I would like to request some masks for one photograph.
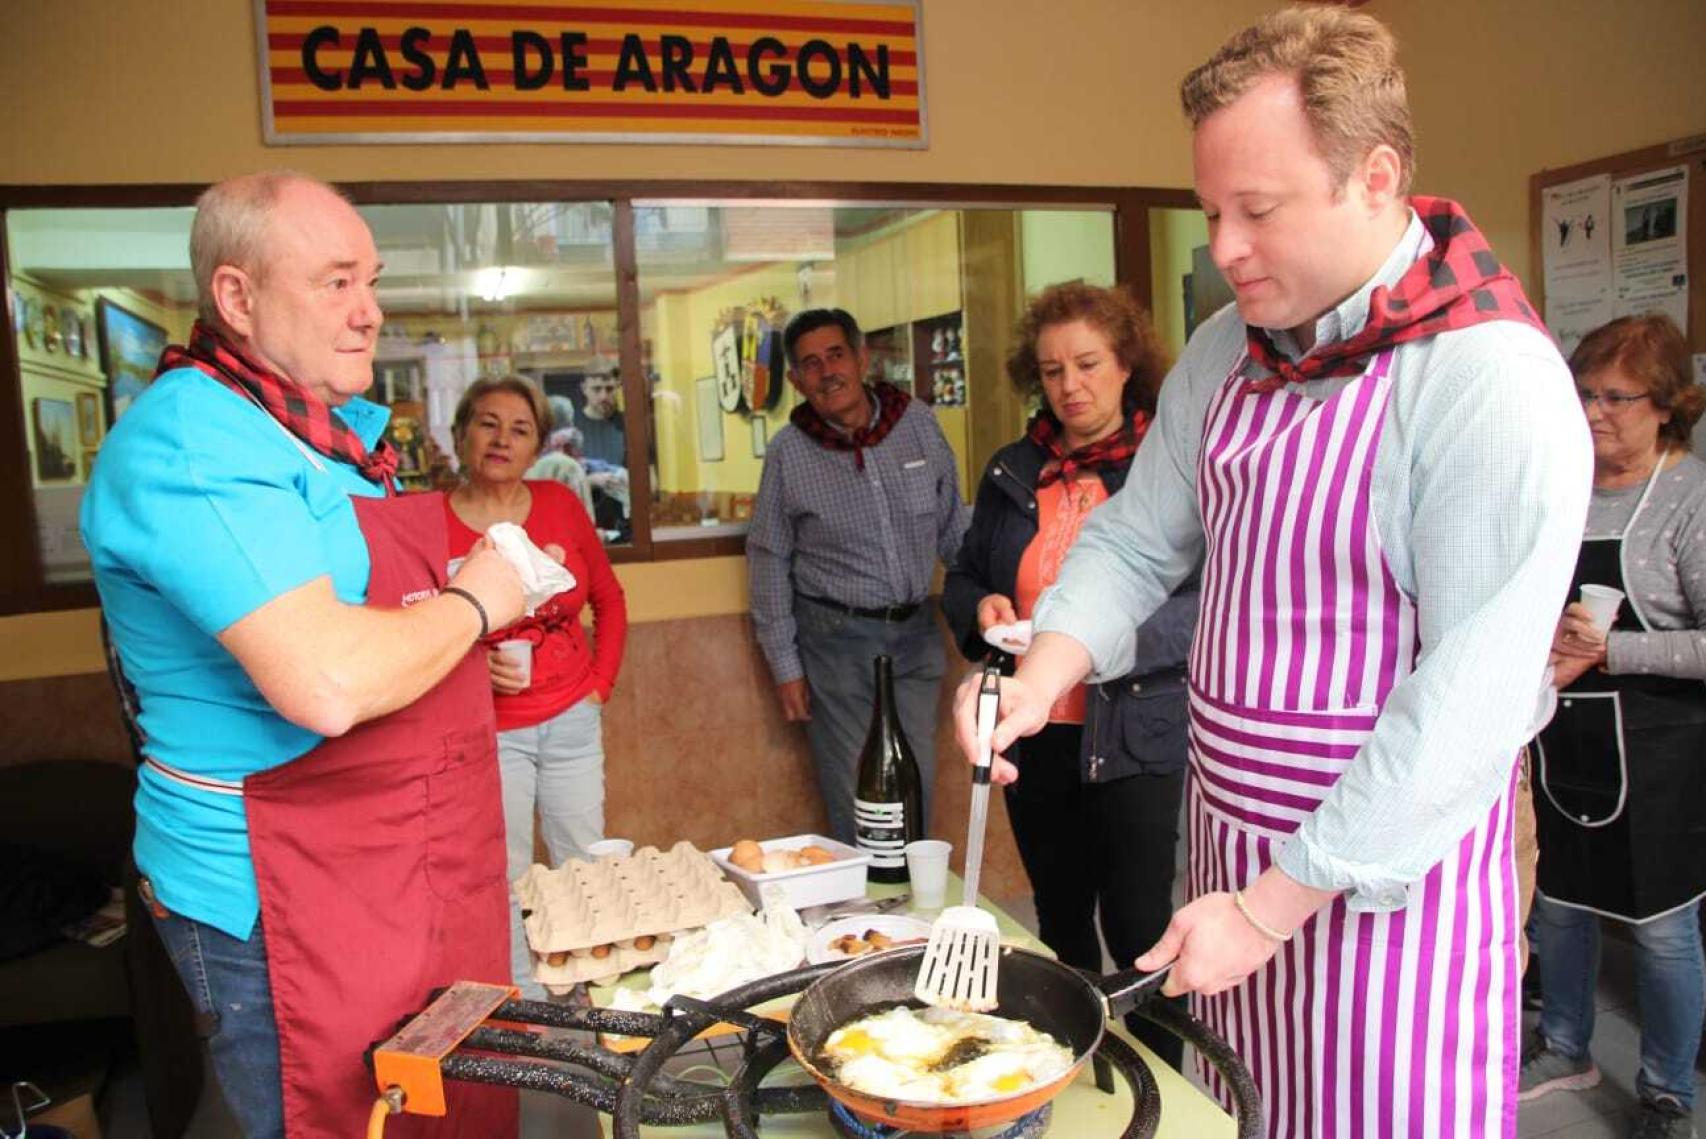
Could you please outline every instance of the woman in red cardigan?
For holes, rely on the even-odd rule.
[[[600,712],[614,685],[624,649],[627,620],[624,595],[583,505],[567,487],[553,481],[523,479],[551,422],[545,397],[535,384],[518,376],[478,380],[461,396],[451,429],[464,481],[446,496],[451,558],[461,558],[492,524],[508,521],[522,525],[535,545],[563,563],[576,583],[515,623],[486,637],[496,716],[511,882],[533,862],[535,808],[552,865],[585,855],[588,845],[603,838],[603,755]],[[542,999],[517,909],[512,901],[512,943],[516,982],[527,996]],[[521,639],[532,644],[531,675],[498,644]],[[590,640],[581,623],[582,610],[591,604],[595,636]]]

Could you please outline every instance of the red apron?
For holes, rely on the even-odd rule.
[[[503,823],[490,682],[482,654],[472,652],[439,684],[412,704],[324,742],[295,761],[247,778],[243,786],[279,1040],[286,1134],[293,1139],[359,1136],[378,1092],[362,1052],[427,1003],[429,990],[462,979],[508,984],[510,980],[508,899]],[[371,557],[368,605],[390,609],[431,596],[445,584],[446,529],[441,495],[352,499]],[[421,1136],[491,1139],[518,1133],[518,1105],[513,1090],[453,1084],[447,1087],[448,1118],[397,1116],[387,1124],[387,1139]]]

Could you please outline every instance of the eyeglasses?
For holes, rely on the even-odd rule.
[[[1584,409],[1592,406],[1597,401],[1605,411],[1612,413],[1620,412],[1637,402],[1651,398],[1649,393],[1632,394],[1614,393],[1597,393],[1578,388],[1578,397]]]

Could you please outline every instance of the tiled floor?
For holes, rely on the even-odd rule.
[[[1599,1087],[1584,1093],[1560,1092],[1523,1107],[1519,1117],[1519,1136],[1523,1139],[1620,1139],[1628,1134],[1635,1106],[1634,1077],[1638,1062],[1638,1036],[1634,1018],[1634,989],[1630,947],[1616,938],[1606,938],[1593,1053],[1605,1076]],[[590,1112],[544,1093],[523,1093],[522,1139],[595,1139],[599,1132]],[[139,1075],[129,1070],[111,1084],[102,1104],[103,1133],[113,1139],[149,1139]],[[230,1139],[237,1133],[216,1091],[207,1095],[185,1139]],[[1028,896],[1001,903],[1017,919],[1034,929],[1034,911]],[[1706,1135],[1706,1106],[1696,1106],[1696,1126]]]
[[[1519,1116],[1519,1136],[1559,1139],[1621,1139],[1629,1134],[1637,1104],[1634,1082],[1639,1063],[1639,1037],[1633,965],[1633,946],[1617,937],[1606,936],[1604,944],[1592,1053],[1604,1076],[1599,1086],[1586,1092],[1557,1092],[1523,1106]],[[1694,1115],[1697,1132],[1706,1133],[1706,1105],[1697,1097]],[[1532,1025],[1536,1014],[1525,1016],[1525,1028]]]

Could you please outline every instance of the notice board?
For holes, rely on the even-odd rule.
[[[1536,288],[1531,291],[1567,357],[1584,332],[1620,315],[1664,310],[1683,327],[1694,355],[1695,379],[1706,383],[1706,134],[1701,134],[1530,176],[1531,262],[1536,271]]]

